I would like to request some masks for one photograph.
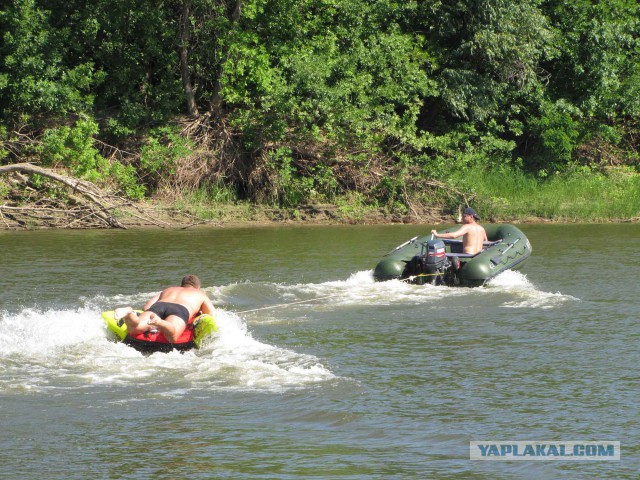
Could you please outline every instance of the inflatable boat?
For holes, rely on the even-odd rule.
[[[195,348],[200,348],[203,339],[218,329],[212,316],[207,314],[196,316],[190,319],[184,331],[175,343],[170,343],[162,333],[154,329],[141,333],[132,336],[128,334],[127,327],[122,319],[118,320],[115,318],[114,311],[107,311],[102,313],[102,317],[109,331],[113,332],[118,340],[142,352],[148,353],[157,352],[167,352],[173,350],[185,351]],[[142,311],[136,311],[138,314]]]
[[[522,267],[532,252],[531,244],[523,232],[513,225],[505,224],[484,225],[488,239],[482,251],[473,255],[463,253],[462,239],[435,239],[431,236],[415,237],[400,245],[383,257],[374,269],[374,277],[376,281],[383,281],[397,279],[417,284],[425,284],[457,286],[482,286],[490,279],[509,269],[517,270]],[[455,231],[460,227],[454,227],[443,232]]]

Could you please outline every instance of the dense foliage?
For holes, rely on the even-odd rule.
[[[578,170],[602,174],[613,166],[636,175],[640,161],[640,6],[636,0],[454,0],[448,1],[340,0],[169,0],[162,2],[147,0],[12,0],[0,8],[0,162],[7,164],[29,159],[45,166],[65,166],[75,175],[95,181],[111,182],[131,197],[196,188],[218,196],[221,188],[233,192],[232,197],[286,205],[357,195],[369,202],[404,208],[413,201],[429,202],[425,180],[459,183],[460,172],[479,168],[532,174],[539,179]]]

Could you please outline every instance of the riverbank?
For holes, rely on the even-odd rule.
[[[355,190],[325,195],[314,192],[305,195],[314,199],[297,205],[302,199],[279,202],[240,199],[238,192],[226,185],[186,187],[177,185],[157,189],[143,197],[130,196],[119,185],[107,179],[94,183],[74,176],[65,168],[44,168],[34,163],[24,162],[0,167],[0,230],[147,228],[185,229],[200,226],[224,227],[229,226],[362,224],[420,224],[433,225],[459,223],[464,206],[472,206],[480,213],[482,223],[619,223],[640,221],[640,173],[626,166],[596,168],[583,166],[568,174],[538,176],[507,167],[489,169],[476,167],[450,172],[445,179],[402,184],[394,186],[396,194],[380,197],[372,190],[368,194]]]
[[[171,191],[142,200],[131,200],[106,185],[102,187],[29,164],[19,164],[0,168],[22,169],[5,186],[6,194],[0,206],[0,230],[131,228],[156,228],[183,229],[204,226],[222,227],[229,226],[366,224],[449,224],[460,222],[462,209],[469,204],[479,212],[482,223],[619,223],[640,221],[640,175],[627,169],[610,169],[607,173],[587,172],[541,179],[512,170],[468,169],[464,175],[453,176],[432,191],[424,190],[407,192],[401,200],[382,205],[354,192],[334,197],[331,202],[307,204],[290,207],[268,205],[239,200],[232,195],[220,199],[208,191],[185,192]],[[49,179],[52,183],[46,188],[34,188],[35,184],[26,180],[24,173]]]
[[[513,169],[494,169],[472,168],[451,177],[428,195],[427,190],[406,192],[401,201],[390,205],[371,204],[356,194],[338,196],[333,203],[306,204],[291,208],[268,206],[239,201],[211,202],[203,195],[192,195],[170,203],[165,199],[158,199],[148,204],[158,212],[164,212],[166,222],[177,229],[200,225],[234,226],[360,224],[422,224],[431,225],[460,223],[464,206],[473,206],[479,213],[483,223],[506,223],[527,224],[554,223],[563,224],[586,223],[624,223],[640,221],[640,176],[634,170],[619,167],[595,171],[585,168],[568,175],[553,175],[547,178],[538,178]],[[131,227],[142,226],[136,217],[120,215],[121,220]]]
[[[170,202],[155,200],[145,200],[118,206],[112,213],[120,226],[113,228],[135,229],[139,228],[184,229],[203,227],[230,227],[249,226],[254,227],[312,225],[366,225],[389,224],[418,224],[431,225],[460,223],[462,205],[455,211],[438,207],[414,207],[410,213],[391,212],[383,208],[326,204],[304,205],[295,208],[284,208],[244,203],[203,205]],[[105,224],[77,224],[65,218],[69,211],[64,209],[42,211],[36,203],[20,205],[21,215],[12,214],[3,208],[0,212],[0,230],[83,229],[110,228]],[[483,208],[485,202],[479,202],[476,208],[481,215],[481,223],[504,223],[527,224],[555,223],[559,224],[580,223],[631,223],[640,222],[640,216],[615,218],[611,217],[592,218],[563,215],[542,216],[519,209],[518,215],[500,213],[496,208]]]
[[[178,206],[156,201],[145,201],[118,211],[118,219],[126,229],[150,228],[185,229],[203,227],[240,227],[244,226],[257,227],[306,225],[368,225],[391,224],[418,224],[431,225],[460,223],[461,217],[458,212],[446,211],[440,208],[420,208],[408,214],[391,213],[383,209],[369,208],[354,209],[332,204],[303,205],[297,208],[280,208],[246,203],[203,206]],[[525,214],[521,216],[497,216],[493,213],[482,218],[480,223],[513,223],[517,224],[572,223],[625,223],[640,222],[640,217],[630,218],[614,218],[585,220],[573,217],[548,218],[531,214]]]
[[[362,201],[356,196],[344,196],[336,199],[335,203],[306,204],[291,208],[262,205],[239,201],[214,203],[195,195],[171,202],[166,199],[156,199],[137,203],[118,215],[118,219],[129,228],[149,226],[149,218],[159,219],[160,225],[176,228],[189,228],[201,225],[228,226],[365,224],[422,224],[431,225],[461,223],[463,207],[472,206],[480,213],[482,223],[505,223],[528,224],[553,223],[563,224],[586,223],[627,223],[640,221],[640,199],[636,194],[640,187],[640,177],[636,174],[582,174],[548,179],[544,181],[512,171],[492,172],[470,169],[464,177],[464,183],[451,178],[451,185],[467,193],[453,200],[435,196],[430,201],[408,194],[403,205],[372,205]],[[136,214],[135,209],[148,212],[143,216]]]
[[[283,208],[245,203],[210,205],[178,205],[155,201],[144,201],[118,211],[117,218],[125,228],[164,228],[183,229],[207,226],[218,227],[307,225],[424,224],[455,223],[455,217],[437,208],[429,209],[418,209],[410,214],[392,213],[379,208],[359,208],[330,204],[303,205],[296,208]]]

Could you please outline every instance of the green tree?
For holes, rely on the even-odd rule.
[[[93,101],[92,87],[98,79],[94,74],[93,62],[87,61],[65,63],[66,44],[64,35],[51,25],[51,12],[38,6],[35,0],[16,0],[0,11],[0,32],[2,32],[2,42],[0,46],[0,96],[1,114],[6,122],[24,121],[35,116],[56,116],[87,111],[91,108]]]
[[[555,27],[559,55],[544,66],[552,73],[545,93],[548,100],[542,103],[538,114],[531,122],[532,132],[542,146],[543,159],[535,162],[537,166],[548,162],[551,168],[561,171],[575,162],[600,162],[600,152],[610,150],[621,151],[616,161],[625,161],[625,157],[638,159],[636,135],[640,126],[640,66],[640,5],[634,0],[616,0],[604,2],[552,0],[545,4],[545,10]],[[598,145],[596,151],[588,145]]]
[[[639,100],[636,94],[640,79],[638,69],[640,62],[640,5],[635,0],[616,0],[601,2],[579,1],[551,1],[547,8],[558,32],[559,48],[562,53],[550,66],[557,74],[550,80],[550,93],[556,97],[565,98],[575,104],[589,117],[612,118],[621,114],[638,115]]]
[[[527,135],[526,126],[528,119],[544,98],[545,83],[549,74],[540,67],[541,62],[556,56],[554,32],[540,8],[540,0],[517,2],[508,0],[456,0],[449,2],[418,2],[413,10],[405,10],[403,29],[423,32],[426,40],[423,48],[429,52],[432,59],[431,75],[436,83],[435,93],[425,99],[418,121],[423,146],[417,153],[425,175],[445,176],[473,165],[498,166],[515,161],[517,143],[524,143]]]
[[[450,2],[434,3],[425,2],[421,9],[420,26],[429,32],[429,40],[435,47],[438,67],[436,71],[441,97],[450,112],[459,119],[483,121],[493,116],[499,116],[506,105],[537,95],[545,75],[539,67],[541,61],[555,55],[553,33],[547,20],[538,7],[540,0],[527,0],[520,2],[508,0],[459,0]]]

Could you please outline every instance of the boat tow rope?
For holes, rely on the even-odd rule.
[[[254,309],[246,310],[238,312],[234,312],[237,314],[241,314],[271,309],[290,306],[293,305],[311,302],[317,300],[327,299],[328,298],[335,297],[335,295],[326,295],[326,296],[311,298],[313,299],[302,300],[294,302],[278,304]]]
[[[404,279],[400,279],[400,281],[411,281],[415,279],[416,278],[421,277],[440,276],[444,275],[444,273],[435,273],[431,274],[420,274],[413,276],[408,277]]]

